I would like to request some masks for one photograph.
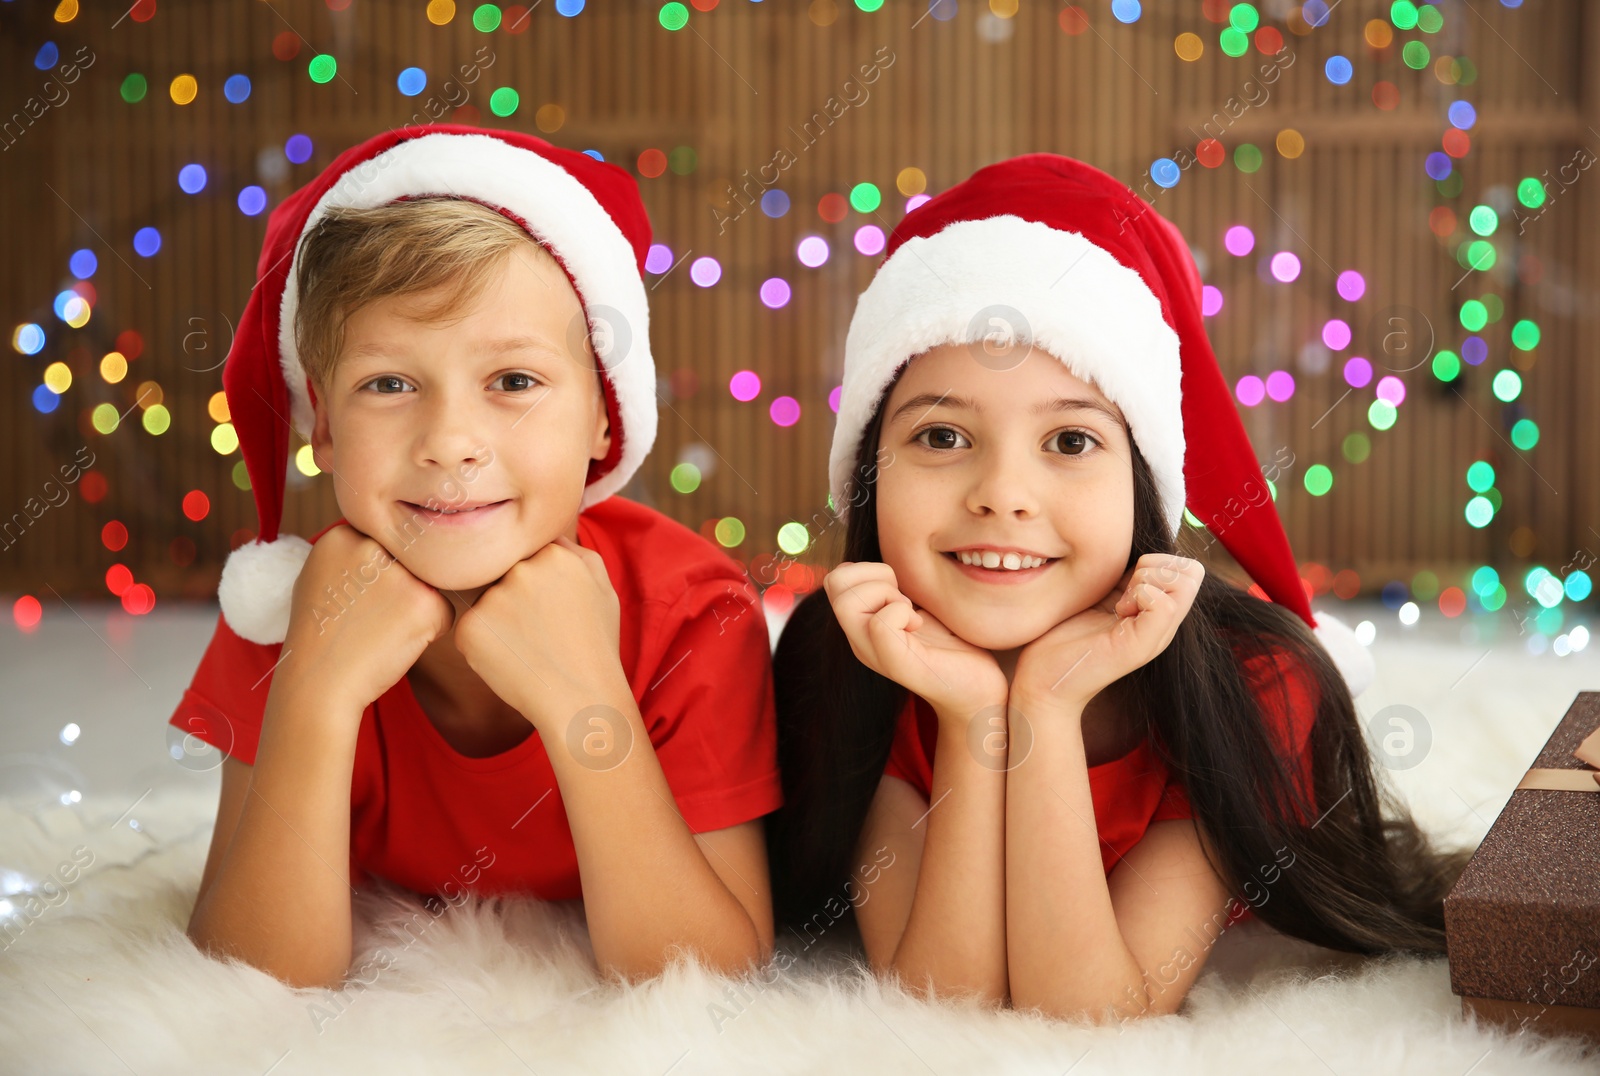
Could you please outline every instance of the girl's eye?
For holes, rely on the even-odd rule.
[[[500,376],[497,380],[508,382],[508,391],[523,391],[536,387],[539,383],[530,375],[523,373],[509,373]]]
[[[1067,430],[1059,433],[1052,438],[1052,444],[1060,450],[1062,454],[1072,456],[1082,456],[1088,454],[1090,444],[1098,445],[1098,440],[1085,431],[1077,430]]]
[[[964,447],[966,443],[965,438],[958,432],[950,427],[934,426],[918,432],[913,439],[935,450],[948,450]]]
[[[391,375],[376,377],[361,387],[365,388],[375,385],[386,385],[391,383],[402,386],[406,384],[401,378]],[[377,390],[379,394],[395,394],[401,390],[395,390],[394,393],[381,388]]]

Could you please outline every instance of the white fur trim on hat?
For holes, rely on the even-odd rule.
[[[1369,649],[1360,643],[1352,629],[1326,612],[1313,611],[1315,623],[1314,634],[1327,651],[1342,675],[1352,696],[1358,696],[1371,684],[1375,676],[1375,662]]]
[[[1081,235],[1009,215],[955,222],[932,236],[907,239],[882,265],[857,304],[847,336],[843,389],[829,462],[829,478],[835,509],[847,516],[848,483],[862,434],[882,393],[904,361],[938,345],[979,343],[998,330],[1057,356],[1079,379],[1089,380],[1122,410],[1133,438],[1151,466],[1171,532],[1177,534],[1185,502],[1179,337],[1164,319],[1159,300],[1139,274]]]
[[[235,634],[251,642],[266,645],[280,643],[285,639],[290,615],[293,586],[312,548],[309,542],[295,535],[283,535],[269,543],[249,542],[234,550],[225,561],[217,590],[223,616]]]
[[[657,431],[656,378],[650,349],[647,297],[632,246],[612,218],[584,185],[561,167],[536,153],[490,135],[437,133],[405,140],[347,172],[320,200],[308,217],[302,237],[334,206],[372,208],[405,196],[429,194],[467,196],[507,209],[522,219],[541,242],[557,253],[575,282],[592,328],[608,327],[611,342],[600,357],[614,391],[622,427],[623,447],[617,465],[586,488],[581,505],[586,508],[615,493],[633,476],[653,446]],[[314,417],[294,337],[294,321],[298,303],[296,275],[298,240],[282,301],[278,330],[281,361],[291,398],[291,412],[296,429],[309,441]]]

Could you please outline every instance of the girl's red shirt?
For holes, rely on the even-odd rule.
[[[739,565],[703,537],[650,508],[614,495],[578,515],[578,543],[601,554],[621,607],[619,658],[678,809],[692,833],[714,831],[758,818],[782,806],[768,628],[759,601]],[[489,757],[466,757],[450,747],[419,705],[405,677],[362,712],[352,778],[350,872],[353,886],[373,874],[420,893],[453,895],[464,888],[485,896],[520,894],[551,900],[581,898],[576,850],[546,747],[536,731],[511,749]],[[243,640],[219,617],[215,634],[169,723],[253,766],[272,677],[283,644],[262,645]]]
[[[1153,822],[1193,817],[1186,791],[1171,777],[1146,739],[1126,755],[1087,769],[1104,870],[1107,874],[1139,841]],[[1310,671],[1282,651],[1247,658],[1240,664],[1267,717],[1269,729],[1286,757],[1296,760],[1294,771],[1302,789],[1310,800],[1312,761],[1307,742],[1319,700],[1319,690]],[[909,782],[926,800],[930,797],[933,760],[938,737],[938,721],[932,707],[920,697],[909,693],[900,715],[885,773]]]

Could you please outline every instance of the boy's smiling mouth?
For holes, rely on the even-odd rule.
[[[509,499],[469,502],[434,510],[413,502],[402,500],[399,503],[430,522],[466,523],[485,519],[498,514],[498,509],[509,503]]]

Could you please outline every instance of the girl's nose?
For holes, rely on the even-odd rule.
[[[1029,473],[1029,462],[1023,449],[1004,446],[992,446],[975,459],[973,482],[967,494],[967,508],[976,515],[991,513],[1010,518],[1028,518],[1039,512],[1039,500]]]

